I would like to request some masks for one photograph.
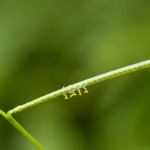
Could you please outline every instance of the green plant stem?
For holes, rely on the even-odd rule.
[[[148,60],[135,64],[125,67],[111,71],[110,72],[99,75],[85,80],[74,84],[51,93],[36,99],[23,105],[18,106],[13,109],[8,111],[7,114],[1,110],[0,109],[0,114],[6,119],[18,130],[39,150],[44,150],[36,140],[22,127],[12,116],[12,114],[17,113],[31,107],[43,102],[44,102],[50,99],[54,98],[63,94],[65,94],[74,90],[78,90],[80,88],[84,88],[82,87],[86,86],[100,82],[104,80],[110,79],[125,74],[132,72],[149,67],[150,67],[150,60]]]
[[[0,110],[0,115],[1,115],[6,119],[7,119],[7,115],[4,111]]]
[[[36,99],[25,104],[18,106],[15,108],[11,110],[9,110],[7,114],[11,115],[15,113],[17,113],[21,111],[36,105],[43,102],[61,95],[72,91],[77,89],[82,88],[85,86],[87,86],[93,84],[109,79],[125,74],[139,70],[149,67],[150,67],[150,60],[148,60],[138,63],[125,67],[108,72],[91,78],[85,80],[66,87],[51,93]]]
[[[23,136],[27,139],[39,150],[44,150],[44,149],[31,135],[17,122],[12,116],[8,115],[4,112],[1,110],[0,109],[0,114],[7,120],[18,130],[19,130],[20,134],[21,132]]]

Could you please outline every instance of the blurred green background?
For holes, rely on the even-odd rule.
[[[0,3],[0,109],[6,111],[39,97],[68,85],[111,70],[145,60],[150,58],[150,2],[146,0],[128,0],[124,1],[116,0],[67,0],[63,1],[59,0],[43,0],[29,1],[10,0],[6,1],[2,0]],[[113,79],[97,84],[88,87],[89,93],[80,97],[78,96],[66,101],[63,96],[58,97],[46,102],[21,112],[13,116],[48,150],[150,150],[150,101],[149,97],[150,83],[150,69],[144,70]],[[7,122],[4,118],[0,117],[0,150],[36,150],[20,133]]]

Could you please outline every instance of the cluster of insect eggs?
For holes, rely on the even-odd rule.
[[[75,90],[68,93],[70,93],[70,98],[72,98],[72,97],[77,95],[75,92]],[[82,95],[81,88],[80,88],[76,91],[78,91],[80,97]],[[84,93],[88,93],[88,89],[87,91],[86,87],[83,87],[84,91]],[[63,94],[66,100],[67,98],[68,100],[68,95],[67,94]]]

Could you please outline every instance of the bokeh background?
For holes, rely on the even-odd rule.
[[[150,58],[150,2],[146,0],[82,0],[48,0],[38,0],[34,1],[28,0],[10,0],[6,1],[2,0],[0,3],[0,108],[6,112],[10,109],[68,85],[111,70],[145,60]],[[82,96],[77,96],[65,101],[63,96],[58,97],[14,115],[15,118],[44,146],[46,150],[150,150],[150,100],[149,96],[150,86],[150,70],[146,69],[93,85],[88,87],[89,93]],[[33,146],[13,127],[2,117],[0,117],[0,150],[36,150]]]

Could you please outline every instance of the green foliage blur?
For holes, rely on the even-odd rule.
[[[6,112],[11,109],[34,99],[69,85],[96,75],[135,63],[145,60],[150,59],[150,1],[144,0],[70,0],[63,1],[59,0],[38,0],[34,1],[28,0],[10,0],[6,1],[2,0],[0,3],[0,108]],[[58,97],[14,115],[14,116],[39,142],[47,150],[150,150],[150,101],[149,97],[150,85],[150,68],[119,77],[87,87],[90,93],[75,97],[65,101],[63,96]],[[35,150],[35,148],[13,127],[2,117],[0,117],[0,150]]]

